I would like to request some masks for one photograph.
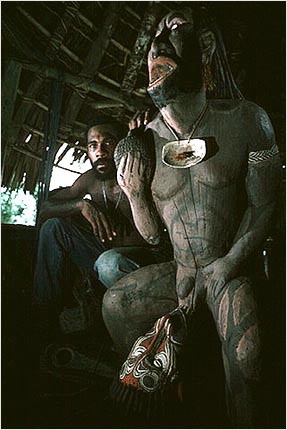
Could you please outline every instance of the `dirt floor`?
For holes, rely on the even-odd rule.
[[[63,338],[55,339],[40,360],[31,344],[31,291],[36,238],[34,229],[10,229],[2,234],[2,401],[1,428],[33,429],[48,428],[66,429],[101,428],[231,428],[226,419],[224,395],[224,377],[221,359],[220,346],[211,317],[207,311],[203,317],[197,321],[191,347],[186,352],[182,372],[183,402],[175,402],[164,412],[164,416],[155,416],[148,420],[143,414],[127,412],[123,407],[112,402],[110,396],[110,388],[115,372],[121,367],[102,321],[98,322],[98,332],[80,331]],[[262,412],[268,417],[266,428],[285,428],[285,294],[282,289],[284,273],[275,270],[273,277],[273,284],[261,282],[258,291],[259,315],[261,319],[264,336],[263,363],[264,367],[266,406]],[[284,258],[280,253],[274,256],[277,265]]]

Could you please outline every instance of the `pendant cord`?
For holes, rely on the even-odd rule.
[[[102,192],[106,209],[110,208],[109,207],[107,195],[106,191],[105,182],[103,179],[102,184]],[[118,207],[121,200],[122,195],[123,191],[121,190],[116,203],[114,207],[115,212],[116,211]]]
[[[200,113],[193,126],[190,133],[188,139],[188,143],[191,140],[193,135],[203,118],[208,108],[208,103],[206,103],[204,107]],[[162,117],[164,122],[167,127],[170,131],[175,137],[177,141],[181,141],[180,140],[176,132],[175,131],[168,123],[164,118],[162,115]]]

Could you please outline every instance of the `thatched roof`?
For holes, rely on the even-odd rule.
[[[143,109],[151,103],[146,91],[147,80],[146,53],[159,19],[171,9],[189,5],[189,2],[90,2],[48,1],[26,2],[2,1],[2,62],[3,70],[2,101],[2,161],[4,165],[2,184],[13,189],[18,187],[25,173],[24,188],[33,192],[39,179],[40,160],[44,157],[47,139],[45,126],[51,101],[51,82],[54,83],[53,91],[54,102],[60,112],[50,112],[49,120],[55,125],[59,119],[55,150],[65,142],[75,148],[74,155],[76,160],[86,155],[83,150],[86,126],[97,112],[108,114],[126,123],[137,110]],[[244,94],[265,108],[273,120],[279,144],[284,152],[284,93],[285,76],[283,72],[285,63],[284,26],[285,2],[197,2],[210,7],[223,32],[232,69],[236,79]],[[30,132],[32,136],[28,143],[24,142]]]

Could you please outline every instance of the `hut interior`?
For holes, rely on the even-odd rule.
[[[97,112],[107,114],[126,124],[135,113],[153,105],[147,93],[147,66],[146,55],[158,21],[169,11],[193,4],[192,2],[98,1],[1,1],[2,34],[2,197],[20,189],[35,196],[38,209],[50,191],[53,168],[60,167],[62,179],[70,171],[80,174],[75,165],[88,159],[85,149],[85,130]],[[27,323],[30,306],[37,239],[37,225],[9,224],[2,220],[2,428],[129,428],[123,416],[111,414],[106,398],[108,379],[103,376],[85,375],[80,378],[54,379],[44,378],[41,383],[32,375],[26,352],[29,333]],[[263,107],[271,118],[282,159],[285,159],[285,2],[194,2],[210,9],[222,31],[232,71],[243,95]],[[285,388],[284,384],[285,354],[285,257],[284,253],[285,223],[284,200],[285,190],[285,164],[282,160],[281,193],[272,230],[263,252],[269,257],[269,278],[264,273],[263,262],[254,268],[261,287],[259,301],[265,336],[265,363],[269,396],[269,414],[272,428],[283,428],[285,417]],[[201,363],[207,371],[202,371],[189,395],[194,407],[186,407],[184,427],[211,428],[211,422],[220,422],[223,406],[224,389],[218,356],[218,344],[210,342],[201,348]],[[61,163],[71,149],[73,162],[69,167],[61,167]],[[208,399],[212,399],[213,408],[207,410]],[[55,157],[60,148],[64,148],[60,157]]]

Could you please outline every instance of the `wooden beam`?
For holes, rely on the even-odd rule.
[[[82,77],[73,75],[69,73],[63,73],[63,77],[65,82],[73,86],[77,90],[82,91],[86,93],[90,91],[112,100],[120,102],[124,104],[126,108],[132,112],[141,109],[147,108],[149,104],[144,101],[138,100],[133,97],[129,97],[124,95],[105,86],[92,81],[93,80]],[[52,78],[56,79],[58,76],[58,71],[52,67],[48,67],[43,64],[33,64],[25,62],[19,60],[23,68],[30,71],[43,78],[48,79]]]
[[[109,100],[103,101],[94,101],[91,99],[86,99],[86,101],[89,105],[91,107],[96,110],[101,109],[120,107],[121,107],[125,106],[120,102],[113,101]],[[23,102],[32,104],[36,106],[45,111],[48,111],[48,106],[45,104],[35,99],[28,97],[24,95],[23,91],[19,90],[18,89],[18,93],[22,98]],[[85,127],[85,124],[79,123],[77,121],[73,121],[76,123],[81,124],[82,127]]]
[[[48,30],[47,30],[21,7],[19,6],[18,8],[21,13],[44,35],[50,39],[51,35]],[[67,47],[63,44],[61,44],[60,49],[71,59],[76,63],[82,66],[84,65],[84,61],[80,58]],[[108,77],[103,74],[101,74],[101,79],[102,79],[114,86],[119,87],[120,87],[120,84],[119,84],[112,79]],[[129,54],[130,54],[130,50],[124,49],[123,49],[124,47],[120,44],[114,40],[111,39],[111,42],[120,49],[125,50],[123,51]],[[141,93],[134,92],[134,94],[140,97],[142,97]]]
[[[23,154],[40,162],[42,161],[42,158],[38,155],[31,151],[15,146],[14,146],[11,148],[15,151]],[[53,164],[53,167],[57,167],[66,171],[68,171],[74,173],[81,174],[81,173],[71,169],[64,167],[61,166],[57,164]]]
[[[2,88],[2,101],[1,114],[2,112],[1,121],[1,129],[2,151],[2,169],[5,164],[5,159],[9,150],[9,144],[7,143],[9,139],[9,135],[12,129],[12,119],[14,111],[17,92],[20,77],[22,68],[21,65],[13,60],[7,61],[6,67],[4,73],[4,78]]]
[[[44,138],[44,132],[38,129],[27,124],[23,124],[22,128],[25,130],[43,138]],[[63,144],[68,144],[71,148],[75,147],[81,150],[86,151],[86,149],[84,146],[78,145],[73,144],[67,141],[68,139],[67,140],[63,140],[62,138],[57,137],[57,142],[62,145]]]
[[[81,13],[79,13],[78,16],[86,26],[87,26],[92,30],[97,33],[99,31],[97,27],[95,27],[93,23]],[[111,43],[120,50],[126,53],[126,54],[130,54],[131,51],[126,47],[117,41],[115,39],[111,38]]]
[[[68,126],[60,123],[59,134],[67,137],[68,140],[69,136],[68,135],[76,134],[74,135],[81,135],[86,129],[87,125],[76,120],[75,120],[73,125]],[[108,100],[104,101],[95,101],[89,97],[86,102],[91,108],[96,110],[101,109],[119,108],[124,106],[122,103]],[[49,107],[45,104],[37,100],[31,98],[25,97],[23,91],[18,90],[18,94],[23,98],[23,102],[32,104],[47,112]],[[25,130],[33,132],[33,128],[26,124],[22,126]],[[36,134],[37,134],[43,137],[43,133],[39,134],[39,130]],[[85,148],[80,146],[76,146],[84,150]],[[73,146],[72,144],[69,146]]]
[[[47,37],[49,37],[49,41],[45,53],[46,58],[47,56],[52,62],[57,54],[58,50],[61,46],[65,36],[76,15],[80,5],[76,2],[66,2],[66,8],[63,16],[59,18],[59,22],[56,26],[55,31],[52,35],[36,20],[27,13],[22,7],[18,6],[18,10],[37,28]],[[13,130],[11,134],[10,146],[15,143],[20,131],[22,125],[25,121],[30,111],[31,105],[26,103],[21,103],[15,115],[14,120]],[[35,75],[25,93],[25,96],[32,99],[39,91],[43,83],[43,78]]]
[[[43,34],[48,38],[52,37],[51,36],[51,33],[47,30],[40,24],[38,20],[35,19],[27,12],[20,6],[17,7],[17,8],[30,22],[31,23]]]
[[[97,37],[91,46],[87,56],[84,62],[83,68],[80,74],[83,76],[89,77],[91,78],[98,70],[103,57],[108,46],[114,30],[116,24],[119,19],[120,13],[122,7],[121,2],[110,2],[108,7],[106,7],[106,17],[103,23],[100,31]]]
[[[139,21],[141,21],[141,17],[131,8],[128,6],[126,6],[126,10],[132,15]]]
[[[124,104],[120,102],[110,101],[94,101],[96,102],[91,101],[87,101],[88,105],[94,109],[97,110],[99,109],[114,108],[118,107],[116,108],[124,107]]]
[[[161,8],[158,3],[151,2],[146,11],[141,24],[137,39],[135,43],[133,51],[130,58],[122,84],[122,90],[128,93],[132,92],[136,84],[137,77],[147,52],[148,47],[154,34],[156,27],[160,14]]]
[[[92,44],[83,65],[80,75],[90,79],[92,79],[98,70],[106,49],[108,45],[116,23],[118,20],[121,7],[120,2],[111,2],[107,8],[106,17],[101,30],[96,39]],[[81,97],[76,91],[71,97],[66,111],[64,117],[64,123],[72,124],[76,119],[81,108],[85,97]]]

